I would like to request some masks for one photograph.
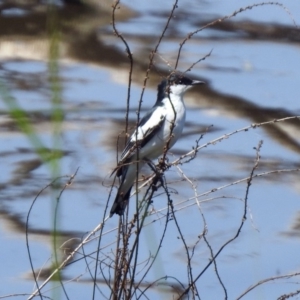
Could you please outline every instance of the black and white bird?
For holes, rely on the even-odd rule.
[[[161,82],[158,86],[158,91],[156,103],[153,107],[140,121],[136,129],[131,136],[126,146],[121,155],[121,159],[115,171],[117,176],[121,178],[121,182],[113,205],[110,212],[110,218],[114,214],[123,215],[125,209],[128,203],[132,188],[138,173],[145,162],[157,158],[171,148],[180,137],[184,127],[186,112],[183,96],[188,89],[195,85],[203,84],[203,82],[189,79],[180,73],[171,73],[169,77]]]

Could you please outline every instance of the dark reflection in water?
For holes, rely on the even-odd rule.
[[[60,32],[59,49],[62,62],[88,65],[116,73],[121,77],[126,77],[124,81],[126,85],[129,66],[127,54],[111,30],[111,1],[73,1],[69,0],[57,5],[51,14],[46,5],[38,1],[8,1],[0,4],[0,78],[26,111],[31,123],[40,135],[50,139],[52,127],[51,94],[48,70],[46,64],[34,71],[36,61],[44,63],[49,59],[49,21]],[[101,185],[103,189],[111,185],[112,179],[108,177],[109,169],[104,163],[115,157],[117,135],[124,129],[125,102],[111,103],[104,103],[101,95],[90,95],[88,90],[86,96],[79,104],[63,101],[63,123],[62,134],[63,146],[61,150],[64,172],[75,172],[78,160],[84,169],[97,155],[91,153],[97,141],[99,166],[95,162],[95,167],[86,171],[85,176],[77,177],[74,189],[88,199],[87,193],[96,191]],[[0,190],[1,216],[7,230],[24,234],[25,222],[28,206],[22,211],[11,204],[32,201],[40,190],[49,183],[49,178],[43,170],[43,163],[28,144],[22,145],[22,134],[15,122],[7,113],[7,108],[1,104],[1,139],[11,138],[11,146],[8,150],[4,144],[0,149],[2,170],[6,172],[1,178]],[[201,72],[202,76],[192,76],[207,83],[204,87],[196,88],[190,92],[187,106],[191,105],[201,112],[212,109],[222,115],[252,123],[259,123],[295,115],[295,111],[287,106],[276,108],[265,102],[260,105],[252,101],[251,92],[244,96],[234,95],[234,87],[231,95],[215,88],[209,77],[205,78],[205,72]],[[230,41],[248,42],[261,40],[274,43],[299,45],[300,31],[294,26],[274,24],[265,24],[253,21],[236,21],[232,19],[226,22],[216,23],[204,37],[197,35],[192,40],[200,44],[216,40],[223,43]],[[282,147],[283,155],[272,155],[259,164],[259,172],[281,169],[291,169],[300,168],[299,160],[289,156],[291,151],[294,155],[300,153],[299,135],[300,123],[298,118],[282,123],[276,123],[263,127],[264,133],[275,145]],[[218,164],[230,162],[237,169],[215,175],[194,169],[193,179],[202,184],[208,184],[208,189],[215,185],[233,182],[248,172],[253,164],[253,153],[240,153],[218,150],[217,154],[209,151],[200,152],[200,160]],[[147,35],[126,33],[126,40],[130,43],[135,44],[133,76],[133,83],[137,86],[142,87],[150,53],[157,40],[158,32],[147,32]],[[205,137],[210,134],[221,135],[232,128],[223,123],[207,130],[212,122],[195,117],[188,120],[182,140],[190,140],[189,148],[201,134],[208,132]],[[187,24],[198,28],[211,21],[198,20],[197,14],[182,15],[178,12],[176,22],[171,23],[164,39],[165,45],[179,44],[185,36],[181,31]],[[62,242],[70,240],[63,250],[61,259],[77,246],[84,234],[84,230],[70,230],[60,229]],[[167,76],[169,67],[159,62],[152,71],[147,87],[155,89],[162,76]],[[263,178],[269,184],[297,182],[300,175],[279,173]],[[125,23],[141,15],[123,4],[117,15],[117,24]],[[217,73],[242,73],[241,68],[216,66],[207,59],[205,63],[206,69]],[[48,239],[51,235],[51,229],[45,230],[36,225],[29,227],[29,236],[33,239],[40,237]],[[300,220],[298,211],[289,230],[282,230],[285,236],[299,237]],[[60,78],[63,86],[77,81],[65,75]],[[174,155],[182,155],[188,151],[181,146],[172,150]],[[52,269],[44,267],[40,277],[45,278]],[[123,95],[112,94],[112,99],[125,99],[126,88]],[[130,125],[132,129],[136,122],[135,115],[130,115]],[[100,205],[103,210],[104,204],[90,202],[90,209]],[[166,14],[152,13],[157,18],[166,19]],[[92,138],[106,128],[100,143],[100,137]],[[24,62],[29,63],[23,70],[17,69]],[[77,158],[85,156],[89,157],[83,163]],[[74,128],[83,133],[76,136]],[[124,143],[124,134],[120,139],[120,145]],[[132,111],[136,111],[137,106],[133,105]],[[24,100],[21,92],[27,95]],[[49,147],[48,152],[55,151]],[[251,145],[256,146],[256,140]],[[94,97],[100,101],[93,101]],[[13,68],[11,62],[16,64]]]

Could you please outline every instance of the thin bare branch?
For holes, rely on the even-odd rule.
[[[300,276],[300,272],[297,272],[293,273],[284,275],[276,276],[268,278],[261,280],[252,286],[250,287],[244,292],[239,296],[235,299],[238,300],[239,300],[251,291],[257,287],[263,284],[267,283],[271,281],[274,281],[282,279],[290,278],[298,276]]]
[[[196,30],[188,34],[186,38],[179,44],[179,48],[175,65],[175,69],[177,69],[180,57],[184,44],[196,34],[204,30],[205,29],[210,27],[216,24],[232,18],[239,14],[248,10],[250,10],[256,7],[269,5],[273,5],[281,7],[289,16],[291,19],[295,27],[297,27],[297,25],[294,18],[292,14],[287,7],[282,4],[282,3],[270,1],[271,2],[262,2],[255,4],[250,5],[239,9],[235,11],[231,14],[215,20]]]
[[[256,150],[256,159],[253,167],[250,173],[249,179],[247,182],[244,204],[244,210],[240,226],[238,228],[236,234],[221,246],[221,247],[210,261],[198,275],[194,280],[194,281],[190,283],[183,293],[182,293],[178,299],[178,300],[183,298],[184,296],[188,294],[190,290],[208,268],[216,259],[220,254],[226,246],[233,242],[240,234],[247,217],[247,205],[250,188],[252,181],[254,173],[257,167],[260,160],[260,156],[259,153],[262,145],[262,141],[260,141],[257,148],[255,148]]]

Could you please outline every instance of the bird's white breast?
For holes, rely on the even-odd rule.
[[[164,128],[164,139],[168,140],[171,134],[172,134],[172,138],[171,139],[169,148],[171,148],[176,142],[180,136],[181,136],[185,121],[185,116],[186,112],[182,97],[181,97],[177,95],[172,95],[172,104],[169,98],[164,99],[165,104],[166,116],[166,120]],[[174,126],[171,125],[174,124]]]
[[[140,150],[140,158],[146,157],[149,159],[154,159],[163,154],[167,145],[169,149],[174,145],[181,135],[184,126],[185,120],[185,107],[181,97],[176,95],[172,95],[172,105],[169,98],[163,99],[164,105],[159,107],[155,112],[155,119],[153,116],[153,122],[158,120],[161,118],[166,118],[161,129],[158,134],[154,136],[144,148]],[[150,124],[148,122],[147,126]]]

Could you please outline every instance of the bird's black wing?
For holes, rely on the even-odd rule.
[[[164,111],[162,107],[155,107],[146,114],[141,120],[137,128],[131,136],[126,146],[121,155],[121,159],[118,167],[113,172],[117,171],[117,176],[122,175],[122,170],[125,165],[129,163],[132,157],[136,152],[137,150],[142,148],[158,133],[162,126],[165,120],[165,115]]]

